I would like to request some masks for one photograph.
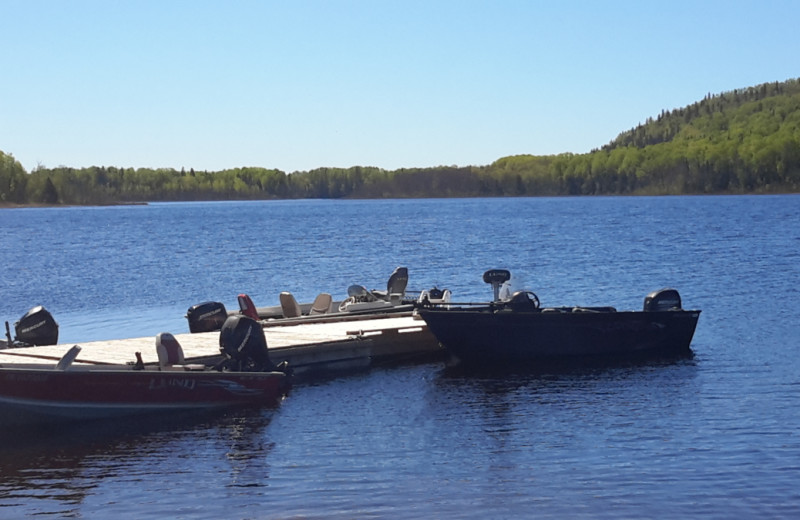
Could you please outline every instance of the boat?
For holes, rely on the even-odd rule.
[[[499,296],[503,286],[508,286],[510,271],[494,268],[484,273],[484,281],[493,285],[494,300],[484,303],[419,304],[417,311],[435,337],[461,364],[476,366],[499,365],[510,367],[519,367],[542,362],[590,362],[612,359],[630,359],[651,356],[691,356],[691,343],[701,310],[683,310],[678,291],[669,287],[646,295],[642,311],[618,311],[613,307],[542,307],[536,293],[519,290],[506,299]]]
[[[81,363],[78,357],[82,348],[77,345],[70,348],[56,364],[3,364],[0,368],[0,414],[2,425],[94,420],[162,412],[209,411],[247,405],[275,406],[288,392],[291,385],[291,372],[285,364],[274,365],[269,358],[262,327],[255,321],[245,316],[231,316],[220,331],[220,349],[224,359],[215,366],[186,363],[180,345],[171,333],[161,333],[156,336],[156,347],[159,361],[158,365],[144,365],[139,352],[136,361],[121,365]]]
[[[312,303],[298,303],[293,294],[288,291],[281,292],[279,296],[280,305],[267,307],[257,307],[249,295],[242,293],[237,296],[239,311],[229,311],[222,302],[211,301],[201,302],[189,308],[185,316],[188,321],[190,332],[195,333],[218,331],[229,315],[242,314],[262,322],[264,326],[280,324],[356,320],[369,316],[381,317],[386,315],[399,316],[409,316],[413,314],[415,303],[423,299],[444,302],[450,300],[450,291],[436,288],[420,291],[407,291],[408,269],[402,266],[396,268],[390,275],[386,285],[386,290],[368,289],[362,285],[350,285],[347,289],[347,298],[335,302],[329,293],[320,293]]]

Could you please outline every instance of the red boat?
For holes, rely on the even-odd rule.
[[[277,405],[290,389],[290,377],[285,369],[281,370],[269,361],[262,329],[258,323],[244,316],[231,316],[222,328],[219,345],[226,359],[216,367],[185,364],[180,346],[171,334],[163,333],[157,336],[156,342],[160,365],[146,366],[141,363],[126,365],[78,365],[73,362],[80,351],[78,346],[72,347],[56,365],[34,364],[7,364],[0,367],[0,420],[4,424],[25,424],[55,421],[107,418],[155,412],[215,410],[244,405]]]

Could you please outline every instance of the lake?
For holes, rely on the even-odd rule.
[[[544,305],[612,305],[620,309],[640,309],[647,293],[665,286],[679,289],[685,308],[702,309],[690,360],[575,370],[466,374],[438,363],[387,366],[298,385],[278,409],[240,410],[203,417],[166,417],[0,435],[0,518],[369,518],[796,518],[800,507],[800,195],[777,196],[637,197],[171,203],[116,207],[0,209],[0,319],[15,322],[33,305],[43,304],[59,322],[61,343],[188,332],[185,314],[190,305],[211,299],[237,309],[236,295],[246,291],[259,306],[278,304],[278,293],[288,290],[303,302],[326,290],[341,299],[351,283],[382,289],[395,266],[409,267],[409,289],[450,288],[455,300],[487,300],[492,292],[480,277],[489,267],[510,269],[516,287],[535,291]]]

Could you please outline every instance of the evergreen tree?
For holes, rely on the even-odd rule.
[[[51,178],[47,177],[42,191],[41,198],[40,202],[47,204],[57,204],[59,200],[58,192]]]

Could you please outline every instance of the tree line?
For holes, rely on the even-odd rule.
[[[800,192],[800,80],[795,79],[705,96],[703,100],[683,108],[664,112],[621,134],[606,145],[585,154],[565,154],[546,156],[523,155],[504,157],[487,166],[445,166],[390,170],[373,167],[325,168],[290,173],[261,167],[242,167],[213,172],[165,168],[158,169],[99,166],[78,169],[62,166],[51,168],[38,167],[29,173],[9,154],[0,151],[0,204],[64,204],[87,205],[158,201],[318,198],[390,198],[666,194]]]

